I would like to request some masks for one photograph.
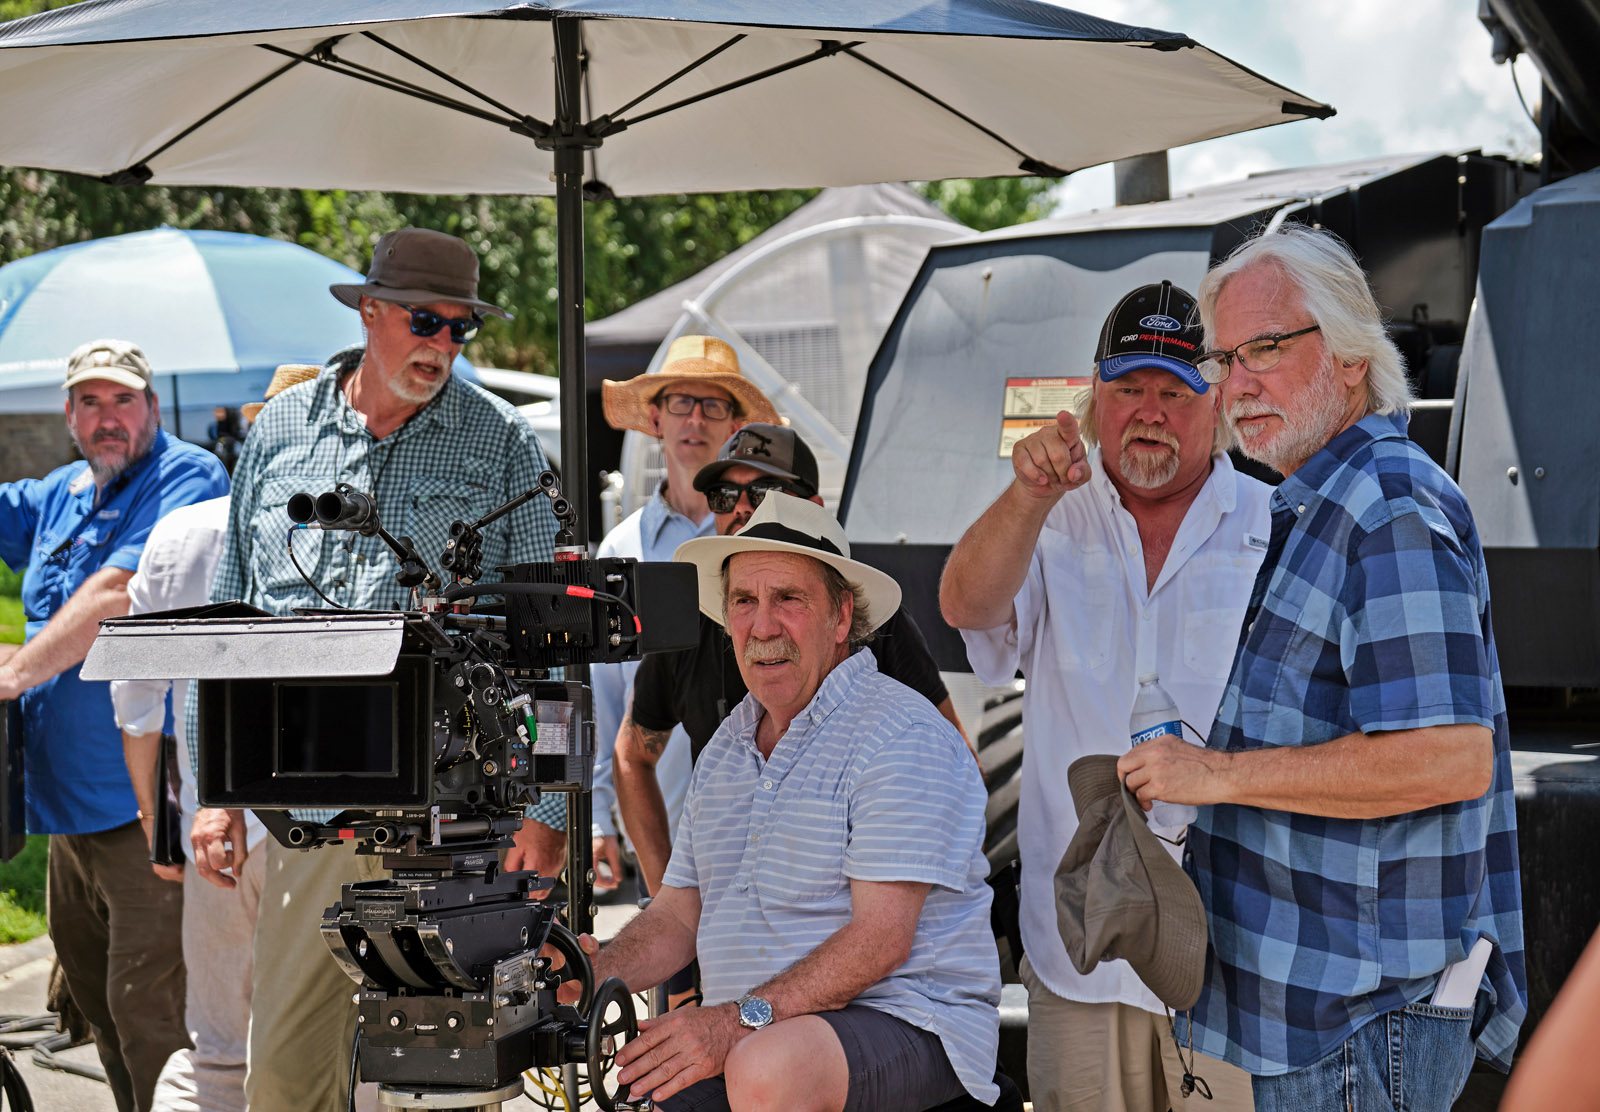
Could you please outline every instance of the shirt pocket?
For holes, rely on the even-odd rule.
[[[471,524],[493,508],[491,493],[476,474],[477,469],[468,467],[454,476],[425,476],[414,479],[405,495],[402,533],[411,539],[430,567],[435,565],[449,537],[451,525],[456,521]],[[492,565],[486,559],[484,572],[493,571]],[[491,552],[486,536],[485,553]]]
[[[1045,577],[1045,594],[1048,617],[1041,631],[1050,638],[1061,669],[1068,672],[1094,671],[1108,666],[1119,634],[1117,618],[1118,602],[1125,593],[1122,568],[1112,552],[1107,548],[1081,546],[1063,535],[1047,530],[1039,538]]]
[[[1195,610],[1186,612],[1183,623],[1183,648],[1185,665],[1197,676],[1213,680],[1225,680],[1230,676],[1238,642],[1238,635],[1243,615],[1243,607]]]
[[[314,593],[288,558],[283,547],[291,524],[286,505],[294,495],[303,493],[314,497],[332,488],[325,475],[267,475],[262,481],[249,523],[252,537],[250,575],[268,607],[275,601],[301,606]],[[302,568],[320,585],[319,573],[320,553],[329,534],[321,531],[301,532],[294,540],[294,553]]]
[[[765,835],[767,843],[755,882],[760,892],[783,903],[825,905],[837,901],[848,903],[848,881],[843,871],[848,819],[844,800],[811,798],[778,802],[774,818]]]

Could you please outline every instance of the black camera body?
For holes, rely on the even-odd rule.
[[[586,1061],[598,1104],[608,1110],[628,1098],[600,1081],[619,1041],[636,1031],[630,996],[617,980],[595,987],[587,958],[548,900],[551,879],[501,870],[498,856],[542,792],[588,792],[595,754],[589,688],[559,675],[557,669],[691,647],[698,641],[697,575],[689,564],[583,559],[564,529],[554,563],[502,566],[497,582],[477,583],[480,527],[541,492],[569,511],[552,476],[471,526],[456,523],[443,559],[451,585],[424,568],[409,540],[384,533],[369,499],[343,487],[318,499],[296,496],[289,544],[301,529],[356,529],[382,536],[399,558],[398,582],[412,588],[413,609],[394,611],[315,610],[277,617],[238,602],[104,622],[81,672],[90,679],[192,679],[198,681],[197,794],[206,806],[254,809],[277,841],[300,850],[343,841],[384,859],[390,878],[346,884],[321,927],[334,958],[357,983],[360,1076],[395,1088],[441,1090],[441,1107],[473,1107],[515,1094],[524,1069]],[[581,981],[584,999],[577,1008],[556,1001],[566,980]],[[327,822],[295,817],[295,810],[333,810]],[[500,596],[504,605],[469,610],[479,596]]]

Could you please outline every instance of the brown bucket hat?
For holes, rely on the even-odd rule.
[[[634,430],[653,437],[657,435],[650,421],[649,406],[653,399],[670,386],[679,383],[691,391],[696,384],[722,387],[736,400],[741,421],[783,424],[783,420],[759,389],[742,375],[737,355],[731,345],[715,336],[687,335],[673,340],[660,371],[624,381],[608,380],[603,381],[602,401],[605,417],[613,428]]]
[[[328,287],[335,298],[349,308],[358,308],[361,296],[415,306],[443,302],[466,305],[477,311],[512,320],[511,313],[478,298],[479,259],[468,244],[456,237],[429,229],[404,228],[385,234],[376,244],[365,284],[335,284]]]
[[[247,421],[254,422],[267,401],[290,387],[317,377],[323,368],[319,365],[305,364],[284,364],[277,368],[264,393],[263,402],[246,403],[240,406],[241,413]]]
[[[1068,781],[1080,824],[1057,869],[1054,880],[1059,931],[1074,967],[1086,974],[1102,960],[1125,959],[1149,989],[1175,1012],[1194,1006],[1203,987],[1207,942],[1206,913],[1195,885],[1148,826],[1142,807],[1118,779],[1116,755],[1092,755],[1075,760],[1068,770]]]

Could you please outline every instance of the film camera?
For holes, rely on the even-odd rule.
[[[554,883],[531,872],[503,873],[498,860],[528,806],[544,792],[587,792],[593,763],[593,723],[587,686],[558,676],[556,669],[692,646],[698,636],[696,578],[690,565],[589,558],[572,540],[573,512],[548,471],[536,487],[473,523],[455,522],[440,562],[449,582],[427,569],[410,540],[384,531],[371,498],[346,486],[289,500],[289,555],[298,532],[314,529],[352,530],[381,538],[395,552],[412,605],[405,611],[308,610],[277,617],[238,603],[105,622],[82,672],[94,679],[192,678],[198,681],[198,796],[208,806],[254,808],[277,841],[302,850],[346,840],[383,859],[389,877],[346,884],[321,926],[334,957],[359,986],[357,1056],[363,1080],[379,1082],[384,1103],[407,1108],[488,1107],[521,1091],[523,1070],[584,1062],[597,1103],[606,1110],[627,1103],[628,1093],[607,1087],[606,1074],[617,1044],[637,1031],[631,997],[619,980],[594,986],[589,962],[545,895]],[[502,566],[495,582],[479,582],[483,527],[542,494],[561,522],[554,563]],[[577,1007],[557,1002],[557,990],[576,979],[583,993]],[[338,812],[325,822],[295,815],[306,809]],[[499,597],[504,605],[473,608],[485,597]]]

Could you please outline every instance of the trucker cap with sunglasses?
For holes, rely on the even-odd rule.
[[[693,484],[696,490],[706,494],[729,469],[738,466],[751,467],[763,475],[783,480],[797,489],[790,491],[802,497],[812,497],[818,493],[819,479],[817,460],[810,449],[791,427],[764,423],[751,423],[743,426],[724,443],[715,461],[704,466],[696,473]],[[758,500],[752,497],[752,506]]]

